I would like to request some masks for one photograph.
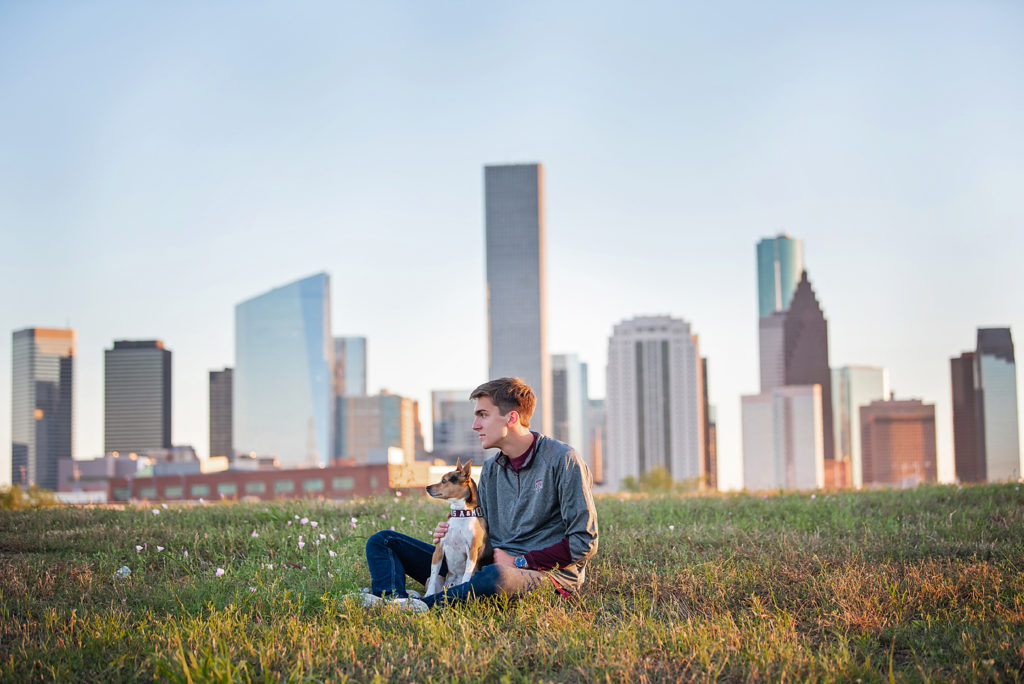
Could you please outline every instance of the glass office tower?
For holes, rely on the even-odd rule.
[[[550,358],[547,351],[545,256],[545,228],[543,208],[543,167],[539,164],[485,166],[485,210],[489,379],[501,377],[520,377],[532,387],[538,400],[530,427],[539,433],[551,428]]]
[[[975,355],[974,379],[977,396],[976,406],[979,413],[977,426],[981,450],[985,458],[986,480],[991,481],[1017,480],[1021,475],[1015,357],[1010,328],[979,328],[977,334],[977,349]]]
[[[863,483],[860,414],[860,407],[868,405],[874,401],[881,401],[889,398],[889,382],[888,369],[884,367],[860,366],[846,366],[832,369],[833,415],[833,425],[835,444],[835,460],[850,462],[851,485],[856,488],[862,487]]]
[[[764,238],[757,244],[758,294],[759,318],[770,316],[773,312],[788,310],[803,270],[803,241],[783,234],[773,238]]]
[[[12,402],[11,406],[12,436],[11,464],[0,483],[10,474],[10,483],[25,486],[34,484],[56,491],[58,460],[72,457],[73,412],[72,408],[73,370],[76,336],[74,330],[31,328],[14,332],[12,336]]]
[[[333,408],[334,397],[332,372],[334,346],[330,328],[330,283],[328,274],[320,273],[275,289],[237,305],[235,312],[235,348],[236,362],[233,374],[233,446],[239,453],[277,456],[282,467],[327,465],[332,452]]]

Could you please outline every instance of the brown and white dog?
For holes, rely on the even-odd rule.
[[[426,491],[432,497],[449,501],[451,507],[448,530],[437,545],[432,557],[431,572],[425,591],[428,596],[436,593],[447,587],[469,581],[474,571],[481,565],[493,562],[493,551],[488,537],[486,521],[479,506],[477,486],[470,476],[471,460],[462,465],[458,459],[454,470],[444,475],[439,483],[427,486]],[[442,559],[446,560],[448,572],[443,585],[440,575]]]

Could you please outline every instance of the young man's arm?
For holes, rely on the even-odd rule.
[[[571,450],[566,453],[562,467],[558,474],[557,489],[562,520],[566,527],[566,537],[549,547],[533,550],[524,554],[529,569],[546,570],[584,561],[593,556],[598,546],[598,530],[596,510],[591,491],[592,481],[589,471],[576,451]]]

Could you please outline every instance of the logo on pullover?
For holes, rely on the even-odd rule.
[[[537,478],[534,485],[534,491],[539,491],[543,489],[543,478]]]

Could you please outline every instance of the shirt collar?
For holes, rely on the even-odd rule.
[[[532,462],[533,457],[535,453],[539,435],[536,432],[530,431],[533,436],[533,440],[530,447],[520,457],[511,458],[503,453],[508,464],[516,473],[529,466]]]

